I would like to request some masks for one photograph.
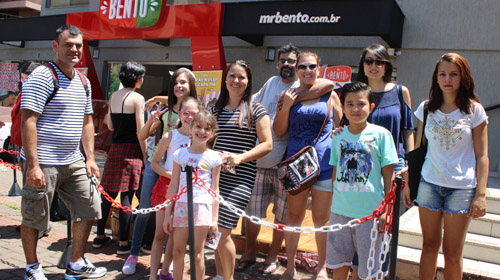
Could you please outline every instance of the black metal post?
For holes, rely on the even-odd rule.
[[[16,169],[13,169],[13,176],[14,180],[12,185],[8,193],[8,196],[21,196],[21,190],[17,181],[17,173]],[[15,166],[17,162],[17,155],[13,155],[14,161],[13,160],[13,165]]]
[[[190,265],[190,274],[192,280],[196,280],[196,262],[195,264],[196,258],[194,232],[194,225],[193,202],[193,197],[192,174],[193,168],[188,165],[185,167],[186,175],[187,187],[188,209],[188,215],[189,237],[189,243]]]
[[[72,251],[72,227],[71,216],[68,210],[67,221],[67,243],[62,255],[58,263],[57,267],[61,269],[66,269],[70,261],[70,259]]]
[[[399,230],[400,212],[401,191],[402,189],[403,181],[401,177],[396,177],[395,181],[397,185],[396,190],[395,196],[395,201],[393,207],[393,223],[392,228],[391,251],[390,258],[389,279],[391,280],[395,280],[396,278],[397,255],[398,247]]]

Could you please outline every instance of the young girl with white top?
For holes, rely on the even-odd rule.
[[[467,231],[471,218],[483,217],[486,212],[486,200],[485,196],[487,184],[489,160],[488,158],[487,115],[476,94],[469,64],[461,55],[454,53],[446,53],[437,61],[433,75],[428,101],[422,102],[415,113],[418,120],[416,143],[415,147],[420,147],[422,131],[427,142],[427,152],[423,166],[416,201],[418,205],[423,241],[419,272],[420,279],[434,279],[436,273],[438,252],[441,246],[444,257],[444,279],[462,279],[462,254]],[[409,188],[404,188],[403,199],[408,208],[412,204],[409,193]],[[427,119],[424,126],[424,111],[428,111]]]
[[[151,198],[152,206],[159,205],[166,201],[168,189],[172,175],[174,160],[174,152],[180,148],[189,146],[191,133],[190,129],[192,120],[194,115],[199,112],[201,105],[196,98],[190,96],[183,99],[180,104],[179,109],[180,127],[165,134],[160,141],[158,148],[153,158],[152,165],[153,170],[159,174],[160,176],[153,190]],[[151,265],[150,280],[157,279],[157,270],[160,263],[162,250],[167,236],[163,229],[163,223],[166,210],[162,209],[156,212],[156,226],[155,235],[152,247],[151,258]],[[160,279],[173,279],[168,271],[172,257],[172,240],[169,238],[165,252],[165,256],[160,275]],[[166,153],[165,163],[162,165],[162,157]]]
[[[219,153],[208,148],[207,143],[213,136],[217,127],[216,119],[210,112],[203,110],[195,115],[191,123],[192,142],[190,146],[178,149],[174,154],[174,162],[170,186],[168,190],[168,199],[172,198],[174,194],[181,193],[182,189],[187,185],[185,172],[180,169],[188,165],[193,167],[196,175],[204,182],[206,187],[218,194],[219,175],[222,159]],[[213,199],[210,193],[196,182],[193,186],[194,231],[196,262],[196,279],[203,279],[205,270],[203,246],[207,235],[217,230],[218,216],[218,204]],[[184,260],[189,235],[188,228],[188,215],[187,194],[183,193],[172,208],[172,204],[166,207],[163,227],[165,232],[172,233],[175,242],[173,251],[174,263],[174,279],[183,280]]]

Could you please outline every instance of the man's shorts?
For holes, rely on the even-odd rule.
[[[91,183],[87,175],[84,161],[80,161],[67,165],[40,165],[45,178],[46,185],[39,188],[31,186],[26,183],[26,161],[22,160],[21,164],[23,173],[23,183],[21,209],[23,219],[22,223],[27,226],[40,230],[47,230],[49,222],[49,208],[52,202],[55,190],[69,209],[71,215],[72,221],[95,220],[101,219],[101,208],[99,191]]]
[[[273,197],[273,213],[276,219],[281,223],[286,223],[287,201],[287,192],[283,190],[281,183],[278,178],[277,169],[273,168],[258,168],[255,183],[249,203],[246,209],[246,213],[251,216],[255,216],[261,218],[265,218],[268,206],[271,201],[271,197]]]
[[[378,233],[375,244],[374,266],[371,272],[371,276],[368,278],[368,270],[367,266],[371,244],[371,240],[370,236],[373,225],[373,220],[369,220],[359,226],[351,228],[347,227],[335,232],[328,232],[327,241],[327,247],[326,266],[330,269],[336,269],[345,266],[351,266],[353,257],[355,252],[358,252],[359,261],[358,274],[361,279],[371,278],[375,277],[380,266],[379,258],[383,234]],[[353,219],[339,214],[331,213],[329,225],[338,224],[346,224]]]

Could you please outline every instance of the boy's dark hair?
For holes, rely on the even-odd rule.
[[[40,63],[35,62],[31,61],[27,61],[29,62],[24,63],[22,67],[20,69],[20,73],[27,74],[25,75],[30,75],[36,67],[40,66]]]
[[[146,70],[144,66],[143,65],[136,62],[133,62],[129,61],[121,67],[119,74],[119,78],[123,86],[127,88],[134,88],[136,84],[137,80],[144,76]]]
[[[352,83],[348,83],[343,86],[340,91],[340,100],[343,107],[345,104],[345,100],[348,93],[359,92],[363,91],[367,92],[367,97],[370,104],[374,103],[373,93],[370,87],[366,84],[362,82],[356,82]]]
[[[59,43],[59,39],[62,33],[67,30],[71,36],[73,36],[82,35],[83,38],[83,35],[83,34],[80,29],[75,26],[71,25],[64,25],[60,27],[56,30],[56,31],[54,40]]]
[[[285,45],[278,49],[278,59],[282,53],[285,53],[294,52],[297,56],[298,57],[300,53],[300,50],[291,43]]]

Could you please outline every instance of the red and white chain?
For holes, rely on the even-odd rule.
[[[394,193],[396,187],[395,183],[391,190],[377,208],[373,212],[371,215],[357,219],[354,219],[345,224],[338,224],[328,225],[317,228],[308,226],[304,227],[291,227],[279,223],[277,224],[265,221],[258,217],[246,214],[244,210],[236,208],[235,206],[228,202],[227,202],[219,195],[205,185],[204,181],[199,178],[195,170],[193,173],[193,185],[197,184],[205,190],[218,202],[224,205],[232,212],[241,217],[248,218],[251,222],[280,231],[294,232],[308,234],[318,232],[331,232],[338,231],[347,227],[355,227],[367,221],[377,218],[389,209],[390,209],[386,215],[385,232],[390,232],[392,225],[392,207],[395,196]],[[185,185],[179,193],[175,194],[170,200],[167,200],[163,203],[150,208],[132,209],[121,205],[110,197],[99,183],[97,178],[93,175],[92,180],[97,188],[112,205],[127,212],[131,212],[135,214],[145,214],[160,210],[161,209],[178,200],[181,195],[187,192],[187,188]]]
[[[1,159],[0,160],[0,165],[3,165],[9,168],[16,170],[21,170],[21,167],[16,165],[5,162]],[[1,148],[0,147],[0,151],[1,153],[5,152],[12,155],[16,155],[16,156],[20,154],[20,153],[21,152],[12,150],[8,150]]]

